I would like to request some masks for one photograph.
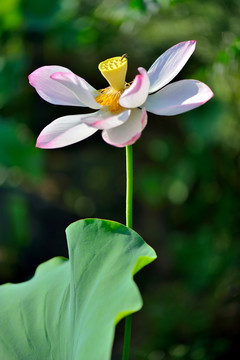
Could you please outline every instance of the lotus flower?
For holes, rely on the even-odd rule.
[[[208,101],[213,95],[211,89],[203,83],[197,80],[181,80],[167,85],[180,71],[186,63],[195,49],[196,41],[186,41],[173,46],[161,55],[152,65],[147,72],[142,66],[138,68],[138,74],[130,85],[125,81],[128,60],[125,55],[107,59],[99,64],[99,69],[110,85],[106,88],[99,90],[94,89],[87,81],[76,75],[67,68],[59,66],[43,66],[33,72],[29,75],[29,82],[43,99],[53,104],[84,107],[88,107],[97,111],[88,114],[72,115],[60,117],[45,127],[38,137],[36,146],[40,148],[60,148],[80,141],[92,135],[98,130],[102,130],[102,137],[107,143],[117,147],[122,147],[136,143],[147,123],[147,111],[159,115],[170,116],[180,114],[198,107]]]

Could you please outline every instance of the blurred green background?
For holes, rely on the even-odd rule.
[[[216,96],[208,103],[200,108],[176,117],[158,117],[150,114],[148,126],[134,147],[135,176],[134,227],[158,253],[158,260],[135,277],[144,298],[144,309],[134,316],[131,360],[230,360],[240,355],[240,250],[239,233],[240,203],[239,199],[240,137],[240,73],[239,69],[240,49],[240,4],[238,0],[133,0],[129,1],[111,0],[9,0],[0,2],[0,254],[0,283],[29,280],[38,264],[54,256],[67,254],[64,229],[73,221],[87,217],[107,218],[124,223],[125,201],[125,151],[103,143],[100,132],[80,143],[58,150],[41,150],[35,148],[35,141],[40,131],[56,117],[83,112],[82,108],[54,106],[43,101],[28,83],[27,75],[38,67],[45,65],[61,65],[67,67],[98,89],[107,85],[97,68],[98,63],[106,58],[129,53],[128,81],[133,80],[139,65],[148,69],[155,59],[172,45],[185,40],[197,39],[196,51],[176,79],[194,78],[209,84]],[[119,324],[112,359],[121,359],[123,325]]]

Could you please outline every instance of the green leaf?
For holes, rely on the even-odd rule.
[[[115,326],[118,321],[127,315],[141,309],[142,301],[137,287],[133,280],[133,275],[143,267],[154,260],[156,256],[154,250],[146,244],[136,232],[116,222],[96,219],[86,219],[71,224],[66,230],[69,253],[69,260],[60,257],[52,259],[40,265],[32,279],[20,284],[7,284],[0,287],[0,359],[9,360],[46,359],[57,360],[110,360]]]

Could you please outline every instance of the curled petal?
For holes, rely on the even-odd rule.
[[[194,40],[182,42],[172,47],[162,54],[152,65],[148,71],[148,75],[150,80],[150,88],[149,93],[152,93],[158,90],[170,82],[180,71],[184,66],[194,51],[196,46],[196,41]]]
[[[97,112],[92,114],[92,116],[87,117],[84,122],[89,125],[90,125],[95,128],[103,130],[112,128],[117,127],[125,123],[128,119],[131,113],[131,110],[128,110],[115,114],[108,111],[101,110]]]
[[[89,106],[98,109],[99,106],[94,99],[93,91],[96,90],[90,86],[85,80],[78,77],[74,74],[68,69],[64,67],[58,66],[43,66],[33,72],[29,76],[29,80],[30,84],[34,87],[40,96],[46,101],[50,103],[59,105],[80,106]],[[69,75],[67,80],[65,75],[65,79],[61,83],[62,77],[58,82],[59,78],[56,74],[57,79],[53,79],[52,76],[57,73],[64,73]]]
[[[148,75],[146,70],[145,69],[140,67],[138,70],[140,74],[136,76],[131,86],[124,91],[119,100],[119,104],[124,107],[127,108],[136,108],[142,105],[145,101],[148,95],[150,83]]]
[[[61,117],[57,119],[44,128],[38,137],[36,146],[40,148],[50,149],[63,147],[77,142],[82,140],[90,136],[95,133],[97,129],[87,125],[84,122],[88,114],[83,115],[74,115]]]
[[[122,125],[108,130],[103,130],[102,135],[104,141],[111,145],[118,147],[124,147],[128,145],[131,145],[137,141],[141,135],[141,134],[147,123],[147,114],[145,109],[139,110],[141,109],[135,109],[131,111],[131,114],[127,121]]]
[[[144,106],[146,109],[148,111],[158,115],[175,115],[183,113],[200,106],[205,103],[212,98],[213,94],[210,88],[205,84],[199,81],[195,80],[182,80],[168,85],[156,93],[149,96]]]

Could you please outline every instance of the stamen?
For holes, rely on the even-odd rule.
[[[122,90],[118,91],[115,90],[110,86],[104,89],[98,90],[99,94],[95,99],[100,105],[108,107],[108,111],[112,112],[113,113],[119,112],[124,110],[124,109],[119,103],[119,99],[122,94],[127,87],[131,84],[125,83]]]

